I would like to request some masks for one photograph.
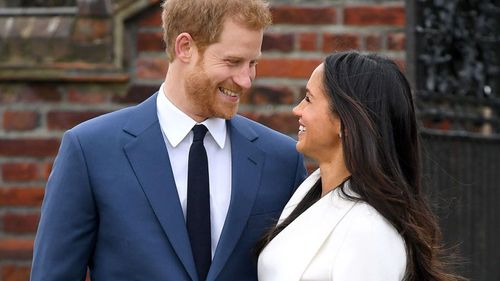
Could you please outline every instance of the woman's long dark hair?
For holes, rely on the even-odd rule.
[[[345,163],[351,174],[350,188],[359,195],[359,199],[371,205],[393,225],[404,239],[407,253],[407,266],[404,280],[464,280],[447,271],[447,263],[443,261],[444,254],[441,245],[441,233],[435,216],[431,211],[422,191],[420,179],[420,144],[414,107],[409,83],[393,61],[373,54],[366,55],[354,52],[333,53],[325,59],[323,83],[326,95],[329,100],[332,113],[337,114],[341,120],[342,140]],[[256,251],[259,252],[280,232],[296,218],[319,199],[321,195],[321,181],[318,181],[287,219],[269,232],[257,245]]]

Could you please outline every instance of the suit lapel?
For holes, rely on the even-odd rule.
[[[157,117],[156,104],[156,94],[143,103],[137,106],[137,114],[131,119],[123,130],[137,137],[124,146],[124,150],[140,184],[156,216],[176,253],[189,274],[192,280],[198,280],[196,272],[184,219],[170,163],[168,154]]]
[[[264,153],[251,142],[259,137],[253,129],[241,123],[241,117],[237,116],[228,122],[230,132],[231,146],[232,170],[232,190],[230,206],[228,212],[218,245],[214,256],[207,280],[215,280],[220,271],[224,266],[235,247],[245,227],[253,205],[259,185],[264,161]]]
[[[275,251],[281,260],[280,263],[291,265],[286,271],[280,272],[279,280],[289,280],[291,281],[300,280],[304,272],[323,244],[338,224],[353,207],[357,202],[344,199],[340,197],[339,190],[334,190],[331,194],[327,194],[298,217],[279,234],[273,239],[266,250]],[[314,184],[319,177],[319,171],[316,171],[302,184],[286,206],[280,219],[280,221],[286,218]]]

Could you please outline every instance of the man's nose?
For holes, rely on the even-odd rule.
[[[234,78],[234,82],[239,85],[239,86],[245,90],[248,90],[251,86],[253,80],[252,73],[250,67],[243,67],[236,75]]]

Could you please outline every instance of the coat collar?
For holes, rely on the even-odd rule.
[[[344,197],[339,187],[323,197],[305,211],[275,237],[266,247],[261,254],[261,258],[270,259],[267,261],[259,262],[259,267],[264,266],[268,267],[258,269],[268,272],[273,272],[269,275],[275,276],[274,280],[286,280],[291,281],[300,280],[304,272],[311,261],[338,224],[356,204],[356,201],[349,200]],[[309,176],[299,187],[285,207],[280,217],[280,223],[287,218],[307,193],[314,185],[320,177],[319,168]],[[286,271],[274,271],[272,267],[276,262],[294,266],[288,266]],[[349,194],[353,194],[348,187],[348,182],[344,188]]]

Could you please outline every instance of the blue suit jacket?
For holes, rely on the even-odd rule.
[[[155,94],[142,104],[107,114],[81,124],[65,133],[47,185],[35,245],[31,280],[56,281],[84,280],[87,267],[90,268],[92,280],[112,281],[117,280],[171,281],[198,280],[183,215],[174,180],[167,151],[158,121]],[[231,141],[232,165],[232,195],[229,210],[207,280],[228,281],[257,280],[256,261],[251,252],[256,241],[271,224],[277,220],[282,209],[296,188],[306,176],[303,159],[295,150],[295,142],[290,138],[240,116],[236,116],[227,122]]]

